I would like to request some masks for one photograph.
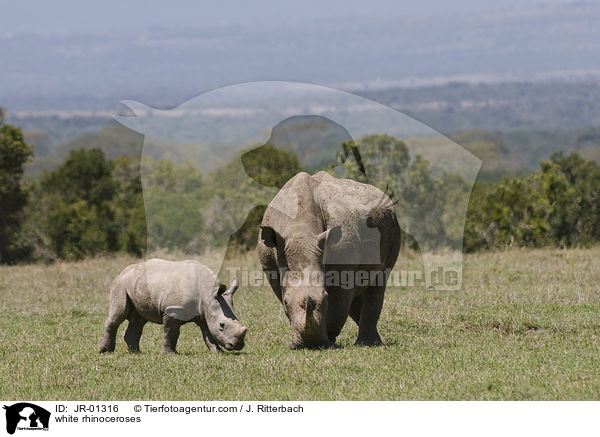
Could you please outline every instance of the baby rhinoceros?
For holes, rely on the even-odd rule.
[[[234,280],[229,289],[220,283],[213,271],[199,262],[193,261],[172,262],[158,259],[152,259],[145,262],[131,265],[124,269],[113,282],[110,291],[110,307],[109,316],[106,321],[104,335],[99,342],[99,353],[113,352],[115,348],[115,338],[119,325],[127,318],[129,322],[124,338],[130,352],[139,352],[139,343],[144,325],[149,321],[164,325],[164,332],[162,353],[174,353],[182,324],[193,322],[200,326],[205,343],[211,351],[219,352],[221,347],[227,350],[239,350],[243,348],[247,328],[240,323],[234,313],[232,298],[238,286],[238,281]]]

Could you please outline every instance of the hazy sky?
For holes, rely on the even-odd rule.
[[[10,1],[0,0],[0,34],[28,32],[43,33],[80,33],[131,30],[144,30],[155,26],[168,27],[185,27],[234,24],[248,25],[253,24],[262,25],[287,23],[298,24],[312,21],[364,17],[370,18],[401,19],[406,17],[423,18],[462,16],[475,13],[486,14],[511,13],[515,11],[573,2],[562,0],[512,0],[497,2],[474,0],[463,0],[451,2],[444,0],[397,1],[391,0],[305,0],[292,2],[262,0],[250,1],[237,0],[211,1],[176,0],[172,1],[116,0],[89,1],[73,0],[28,0]]]
[[[600,3],[587,0],[507,0],[490,2],[479,0],[422,0],[402,2],[391,0],[305,0],[294,2],[224,0],[205,2],[187,0],[149,1],[100,0],[95,2],[78,0],[0,0],[0,59],[11,60],[0,67],[0,104],[13,109],[70,107],[111,107],[122,98],[140,99],[158,105],[169,106],[201,92],[235,83],[266,80],[285,80],[331,85],[351,90],[398,85],[405,86],[452,81],[531,80],[547,77],[600,76]]]

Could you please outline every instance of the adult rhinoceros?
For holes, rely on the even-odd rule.
[[[264,214],[258,244],[258,251],[263,269],[278,299],[282,302],[294,333],[289,348],[333,346],[349,314],[359,327],[357,345],[381,345],[377,325],[383,302],[387,278],[396,261],[400,246],[400,230],[391,200],[378,188],[351,180],[335,178],[324,171],[312,176],[306,173],[299,173],[287,182],[273,199]]]

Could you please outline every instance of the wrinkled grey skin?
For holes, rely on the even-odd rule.
[[[382,341],[376,328],[383,302],[386,282],[346,289],[339,284],[332,284],[325,281],[297,281],[301,272],[322,272],[325,279],[327,272],[354,272],[358,271],[379,272],[383,276],[387,269],[392,269],[398,256],[401,238],[400,230],[391,200],[380,190],[372,186],[345,179],[338,179],[325,172],[320,172],[312,176],[301,172],[289,180],[271,202],[263,217],[258,244],[258,251],[262,266],[277,297],[283,305],[292,329],[292,340],[288,346],[293,349],[304,347],[314,348],[332,346],[349,316],[360,326],[356,345],[379,345]]]
[[[196,261],[173,262],[155,259],[143,263],[130,265],[113,281],[110,293],[110,307],[109,316],[106,321],[104,335],[99,342],[99,353],[113,352],[115,348],[115,338],[119,325],[127,318],[129,322],[124,338],[130,352],[139,352],[139,342],[144,325],[148,321],[164,325],[162,353],[174,353],[179,335],[180,326],[189,322],[195,322],[201,329],[203,338],[209,350],[220,353],[221,347],[227,350],[239,350],[243,348],[245,335],[247,330],[234,315],[232,297],[239,285],[236,279],[229,289],[220,284],[215,274],[207,267]]]

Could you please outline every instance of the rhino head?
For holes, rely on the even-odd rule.
[[[284,266],[281,270],[281,277],[282,303],[292,329],[292,340],[288,345],[291,349],[303,348],[318,348],[328,346],[327,325],[328,295],[325,285],[325,274],[323,264],[323,256],[326,246],[333,244],[341,238],[341,228],[337,226],[315,235],[307,226],[292,226],[287,229],[285,235],[278,234],[271,226],[261,226],[261,237],[266,246],[277,248],[279,266]]]
[[[232,283],[229,289],[226,289],[225,285],[217,284],[212,291],[206,306],[205,317],[208,328],[213,337],[219,345],[227,350],[241,350],[244,346],[244,340],[247,330],[239,321],[234,313],[233,302],[233,295],[240,285],[236,278]]]

